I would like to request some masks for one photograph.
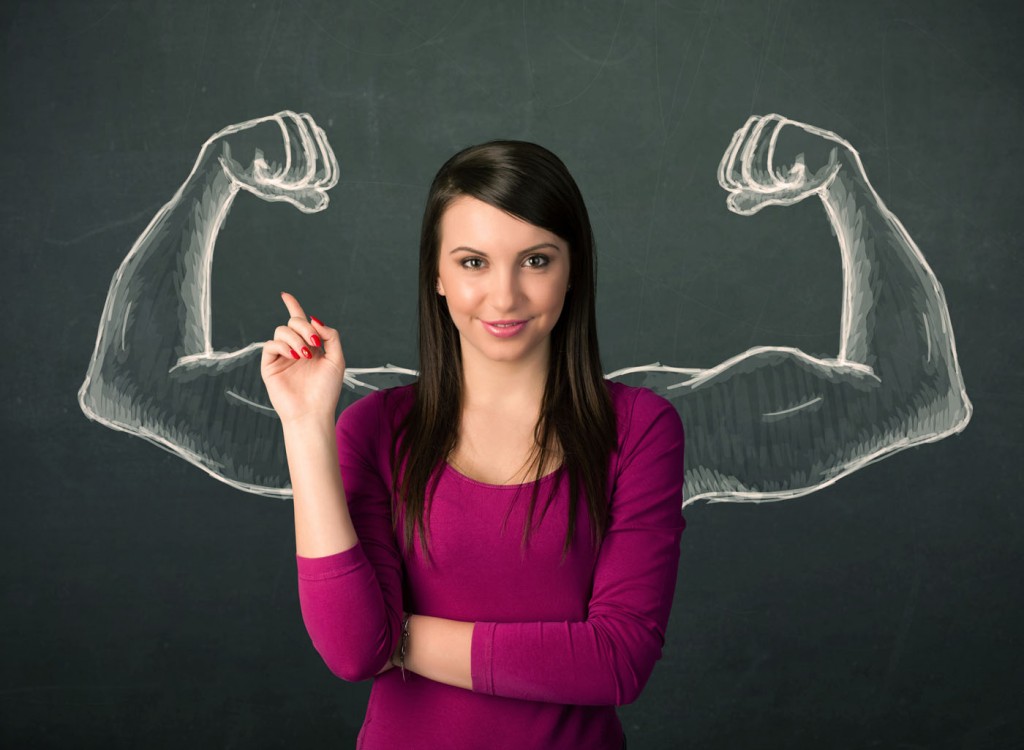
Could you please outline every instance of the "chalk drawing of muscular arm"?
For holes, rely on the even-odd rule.
[[[84,414],[108,426],[143,437],[197,465],[216,478],[245,491],[274,496],[291,496],[280,422],[267,397],[260,374],[261,341],[235,351],[214,351],[211,342],[211,272],[215,241],[234,200],[245,191],[268,201],[284,201],[309,214],[328,206],[327,191],[338,182],[338,164],[323,132],[310,116],[286,111],[227,127],[207,140],[184,183],[149,223],[116,272],[111,283],[88,372],[78,394]],[[414,371],[387,367],[346,369],[343,403],[380,387],[413,380]],[[360,379],[374,377],[375,385]]]
[[[951,327],[941,288],[916,246],[870,185],[856,151],[837,135],[773,115],[752,118],[734,136],[718,171],[731,211],[748,216],[769,205],[787,205],[818,195],[839,242],[843,261],[844,291],[839,351],[836,359],[818,359],[790,347],[756,347],[707,370],[652,365],[620,369],[608,377],[641,382],[674,402],[688,431],[685,502],[777,500],[807,494],[871,462],[918,443],[936,440],[964,428],[972,413],[957,363]],[[266,397],[259,371],[262,341],[233,352],[213,352],[210,340],[210,271],[216,237],[234,198],[243,190],[269,201],[287,201],[306,213],[322,210],[339,175],[336,160],[322,131],[309,116],[286,112],[225,128],[205,143],[188,179],[139,237],[112,280],[89,370],[78,397],[88,417],[153,441],[239,489],[277,497],[291,494],[280,426]],[[342,404],[373,390],[415,380],[415,370],[387,365],[347,369]],[[788,139],[806,148],[783,160],[781,143]],[[827,153],[813,169],[814,150]]]
[[[642,383],[674,402],[688,431],[684,506],[697,500],[758,502],[796,497],[819,489],[864,466],[913,445],[936,441],[966,427],[972,411],[958,364],[951,324],[942,289],[913,240],[870,185],[858,152],[837,134],[774,115],[752,117],[735,134],[719,165],[718,181],[728,194],[727,205],[734,213],[749,216],[771,205],[788,206],[815,195],[820,200],[839,244],[844,279],[837,357],[823,360],[790,347],[755,347],[707,370],[654,366],[627,368],[611,375],[642,378]]]

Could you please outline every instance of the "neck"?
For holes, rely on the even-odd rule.
[[[463,408],[473,410],[488,410],[513,411],[520,414],[529,413],[538,413],[546,385],[550,347],[545,347],[531,360],[512,362],[495,361],[476,356],[467,356],[464,348],[462,357],[463,373]]]

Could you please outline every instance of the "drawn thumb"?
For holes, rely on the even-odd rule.
[[[308,188],[289,193],[287,199],[301,211],[305,213],[315,213],[323,210],[329,205],[329,197],[324,190],[316,188]]]
[[[756,213],[766,206],[778,202],[777,196],[749,191],[739,191],[730,193],[726,200],[729,210],[735,213],[746,216],[752,215]]]

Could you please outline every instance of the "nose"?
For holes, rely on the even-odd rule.
[[[513,312],[519,303],[522,291],[519,276],[516,270],[507,268],[496,271],[492,276],[492,281],[489,291],[490,303],[496,312]]]

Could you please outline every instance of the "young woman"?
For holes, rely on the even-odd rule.
[[[920,250],[874,189],[856,150],[837,134],[776,115],[752,116],[736,131],[722,158],[717,176],[735,214],[818,199],[837,241],[843,273],[839,340],[833,357],[784,346],[754,346],[709,368],[626,367],[601,380],[594,331],[592,241],[579,193],[557,159],[524,144],[499,144],[465,153],[442,170],[428,207],[421,265],[421,377],[415,387],[376,392],[378,386],[408,385],[417,371],[396,367],[347,368],[337,434],[331,414],[344,365],[337,332],[308,319],[296,300],[284,297],[293,317],[275,340],[224,351],[213,347],[212,263],[217,236],[236,198],[246,194],[313,213],[325,208],[340,171],[325,134],[308,114],[285,111],[225,127],[205,141],[186,180],[151,220],[113,275],[79,402],[89,418],[160,445],[233,487],[277,498],[295,495],[302,605],[314,641],[334,670],[347,678],[376,677],[363,736],[365,746],[446,747],[613,746],[620,729],[610,705],[636,697],[660,651],[678,539],[679,422],[651,392],[623,388],[614,378],[644,373],[644,384],[670,399],[689,433],[685,503],[706,499],[758,502],[804,496],[884,457],[961,431],[971,416],[944,294]]]
[[[503,140],[465,149],[444,164],[430,188],[421,235],[419,286],[420,378],[416,383],[375,392],[348,407],[333,423],[346,367],[339,332],[306,313],[296,298],[283,294],[290,318],[263,347],[261,371],[271,401],[282,422],[294,500],[300,603],[311,640],[332,672],[347,680],[374,679],[359,748],[615,748],[626,744],[614,707],[637,699],[661,654],[675,583],[682,530],[683,428],[674,406],[651,391],[603,379],[596,332],[594,243],[586,209],[576,184],[559,158],[535,144]]]

